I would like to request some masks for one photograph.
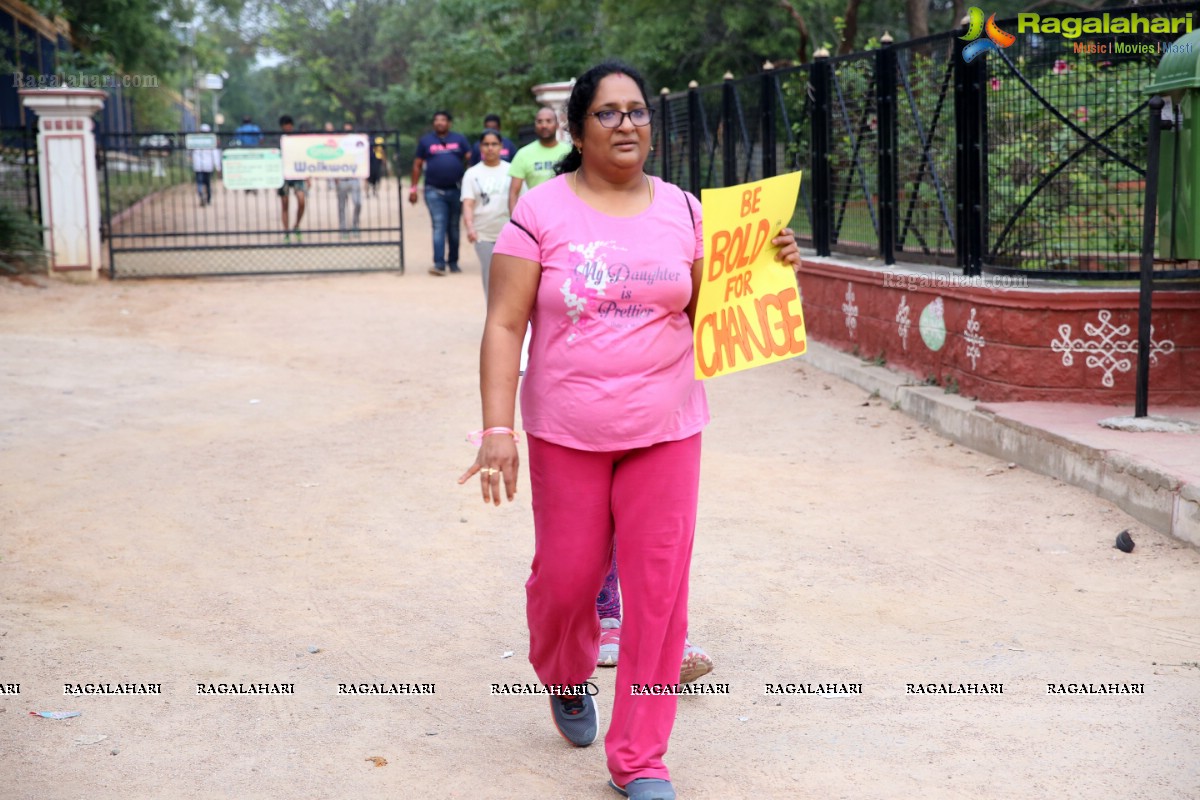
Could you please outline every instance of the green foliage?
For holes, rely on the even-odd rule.
[[[680,92],[691,79],[703,85],[719,83],[726,70],[738,77],[756,74],[767,59],[778,65],[808,60],[816,43],[841,41],[848,0],[792,0],[788,3],[740,0],[610,0],[582,4],[571,0],[68,0],[30,0],[46,16],[62,15],[70,21],[80,52],[66,57],[64,67],[80,72],[151,73],[176,92],[190,93],[198,74],[228,72],[219,103],[231,128],[246,114],[268,129],[282,113],[292,114],[303,127],[319,128],[323,122],[351,120],[366,127],[395,127],[414,132],[427,127],[431,110],[444,106],[455,114],[458,129],[473,134],[485,113],[500,113],[510,137],[531,120],[536,108],[530,89],[538,83],[568,80],[604,57],[621,57],[645,73],[651,93],[664,86]],[[857,7],[857,48],[872,44],[885,30],[903,41],[907,24],[903,3],[863,0]],[[171,93],[139,89],[134,95],[140,128],[177,127]],[[935,32],[956,26],[951,3],[939,2],[930,7],[929,27]],[[197,102],[206,121],[211,119],[212,94],[200,92]],[[1008,1],[988,6],[1002,17],[1023,7]],[[787,5],[803,19],[810,39],[803,47],[799,29]]]
[[[905,64],[911,95],[905,93],[903,86],[898,86],[898,124],[897,143],[898,189],[904,219],[913,219],[913,224],[901,228],[905,238],[900,244],[907,252],[949,253],[955,250],[944,217],[943,202],[952,215],[952,196],[955,171],[954,77],[947,74],[952,54],[942,50],[928,52],[912,52]],[[921,124],[919,129],[913,119],[914,114]],[[940,201],[938,194],[939,185],[942,192]]]
[[[410,80],[407,51],[421,34],[421,19],[431,13],[432,0],[396,4],[382,0],[296,0],[271,5],[271,17],[262,42],[284,58],[283,64],[267,73],[266,107],[254,115],[266,121],[264,127],[273,128],[278,115],[289,113],[304,127],[319,128],[324,121],[350,119],[364,125],[381,127],[385,124],[387,91],[397,81]]]
[[[1003,73],[989,83],[989,199],[990,239],[1000,254],[1031,268],[1063,268],[1052,254],[1066,250],[1116,254],[1138,252],[1141,232],[1140,175],[1116,158],[1087,143],[1084,137],[1043,105],[1033,101],[1028,91],[1016,78]],[[1136,165],[1144,161],[1144,114],[1140,113],[1121,123],[1121,119],[1144,102],[1139,88],[1149,80],[1147,66],[1137,61],[1100,66],[1085,58],[1063,57],[1058,66],[1017,64],[1033,87],[1076,127],[1094,137],[1109,131],[1101,140],[1111,150]],[[1000,242],[1000,236],[1014,215],[1017,221]],[[1127,268],[1122,259],[1113,259],[1114,268]]]
[[[108,173],[107,179],[106,216],[110,217],[130,207],[143,198],[155,193],[178,185],[191,183],[194,175],[188,167],[178,164],[165,164],[162,175],[153,176],[145,172],[115,171]]]
[[[518,126],[530,124],[537,109],[530,89],[537,84],[571,79],[603,56],[595,33],[602,24],[595,7],[588,4],[505,0],[444,0],[426,25],[426,36],[412,46],[412,91],[393,94],[397,112],[423,101],[420,128],[427,127],[432,110],[443,107],[454,113],[458,129],[471,133],[481,127],[482,117],[488,112],[500,113],[508,132],[514,135]]]
[[[23,211],[4,201],[0,201],[0,268],[12,273],[33,271],[44,267],[46,254],[43,248],[42,228]]]
[[[172,25],[180,19],[185,10],[185,3],[168,0],[44,0],[36,4],[47,17],[62,16],[71,24],[72,34],[86,67],[116,64],[129,73],[165,74],[176,61],[179,43],[172,34]]]
[[[686,88],[687,81],[695,80],[702,85],[720,82],[726,70],[738,77],[758,73],[764,61],[796,60],[799,35],[787,14],[774,3],[752,3],[741,0],[719,3],[684,0],[607,0],[600,5],[604,15],[605,52],[621,57],[642,70],[653,89],[665,86],[677,91]],[[816,6],[825,4],[797,2],[797,6]]]
[[[26,60],[19,58],[9,59],[8,54],[24,54],[26,58],[36,60],[37,42],[36,38],[21,36],[19,29],[13,32],[0,30],[0,69],[6,72],[14,73],[21,71],[17,63],[22,63]]]

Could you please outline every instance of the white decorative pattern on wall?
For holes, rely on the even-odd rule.
[[[981,349],[986,345],[984,337],[980,334],[981,324],[976,318],[977,312],[973,307],[970,312],[970,317],[967,322],[964,338],[967,344],[966,353],[971,362],[972,371],[976,369],[978,360],[981,355]]]
[[[1129,355],[1136,355],[1137,345],[1136,337],[1132,339],[1122,338],[1129,336],[1131,328],[1128,324],[1118,326],[1111,324],[1112,314],[1110,310],[1099,310],[1097,326],[1086,322],[1083,329],[1087,338],[1071,339],[1071,324],[1061,324],[1058,329],[1060,338],[1050,342],[1051,350],[1062,354],[1063,366],[1072,367],[1074,354],[1086,354],[1085,364],[1089,368],[1104,370],[1100,382],[1107,388],[1114,387],[1114,372],[1128,373],[1133,367],[1133,359]],[[1154,340],[1154,329],[1151,325],[1150,344],[1150,364],[1157,364],[1159,355],[1167,356],[1174,352],[1175,346],[1171,340],[1160,342]]]
[[[842,309],[846,316],[846,324],[850,336],[855,337],[857,325],[858,308],[855,304],[855,297],[852,283],[848,283],[848,287]]]
[[[901,338],[903,350],[907,351],[907,340],[911,325],[910,312],[910,308],[907,303],[907,297],[902,295],[898,308],[895,320],[897,324],[899,336]]]

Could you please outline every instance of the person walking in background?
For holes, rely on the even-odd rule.
[[[376,135],[372,140],[369,158],[369,171],[367,180],[368,196],[373,197],[378,196],[378,187],[387,170],[385,143],[384,137]]]
[[[501,134],[501,144],[500,159],[506,162],[511,162],[517,150],[516,146],[506,137]],[[499,132],[501,128],[501,118],[495,114],[487,114],[484,119],[484,133],[490,130]],[[482,136],[472,147],[470,165],[474,166],[482,162],[481,147]]]
[[[263,135],[261,129],[252,120],[251,116],[244,116],[241,125],[235,129],[235,139],[240,146],[249,147],[255,147],[259,145],[263,139]]]
[[[343,240],[351,236],[358,236],[359,232],[362,202],[362,179],[358,177],[346,177],[335,180],[337,196],[338,220],[340,235]],[[346,208],[348,201],[353,203],[353,218],[351,227],[347,227],[347,219]],[[346,120],[343,124],[343,134],[352,134],[354,130],[354,124]]]
[[[488,293],[490,265],[494,244],[509,217],[507,202],[509,183],[509,164],[501,159],[504,139],[497,130],[484,130],[477,145],[482,154],[482,162],[468,169],[464,176],[462,190],[463,218],[468,240],[473,243],[480,262],[483,287],[486,299]]]
[[[511,215],[519,197],[524,189],[531,189],[555,176],[555,166],[570,152],[570,146],[558,139],[559,124],[556,112],[552,108],[544,107],[538,111],[535,120],[535,130],[536,140],[521,148],[513,159],[510,175],[512,179],[509,192],[508,204]]]
[[[614,668],[619,662],[622,611],[618,576],[617,559],[615,554],[596,601],[596,609],[601,625],[597,666]],[[713,671],[713,661],[706,651],[685,638],[685,645],[678,678],[681,684],[692,682]]]
[[[305,180],[301,179],[285,180],[278,190],[278,194],[281,200],[282,219],[285,244],[293,241],[297,244],[301,243],[301,237],[300,224],[305,212],[307,188]],[[283,135],[291,134],[294,130],[295,126],[293,118],[288,115],[282,115],[279,120],[279,126]],[[289,193],[295,194],[297,209],[296,218],[294,227],[289,228]]]
[[[436,111],[432,118],[433,130],[419,138],[412,169],[412,183],[409,195],[409,203],[416,205],[419,184],[423,168],[425,176],[425,198],[433,225],[433,248],[434,264],[428,272],[438,276],[461,272],[459,265],[459,220],[461,213],[460,186],[470,152],[470,144],[463,134],[451,131],[452,117],[448,111]]]
[[[664,758],[678,705],[674,694],[634,693],[636,686],[672,686],[678,679],[687,630],[688,578],[698,502],[701,431],[710,419],[704,389],[694,376],[693,326],[703,267],[703,237],[700,202],[681,189],[645,174],[653,115],[641,76],[629,66],[609,62],[586,71],[575,84],[566,110],[573,147],[553,178],[522,199],[495,244],[480,362],[483,425],[477,457],[458,482],[480,475],[482,500],[497,505],[516,496],[519,461],[514,421],[522,336],[532,319],[528,366],[519,387],[530,461],[535,551],[526,587],[530,661],[541,683],[560,688],[549,698],[554,726],[573,746],[588,746],[598,735],[598,714],[593,697],[578,690],[596,669],[601,630],[595,602],[615,552],[618,556],[624,605],[623,636],[606,751],[611,787],[634,800],[675,800]],[[772,239],[778,261],[797,270],[801,259],[792,232],[785,228]]]
[[[214,172],[220,170],[221,159],[220,150],[216,148],[199,148],[191,150],[192,160],[192,165],[195,176],[197,190],[201,207],[211,205],[212,195],[212,177]],[[199,129],[203,133],[210,133],[211,127],[207,124],[202,124]]]

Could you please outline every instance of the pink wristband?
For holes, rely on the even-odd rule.
[[[467,441],[476,446],[481,445],[484,437],[495,434],[507,434],[512,436],[514,442],[519,442],[519,436],[513,429],[506,427],[493,427],[486,429],[472,432],[467,435]]]

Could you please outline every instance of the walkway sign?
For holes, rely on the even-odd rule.
[[[276,148],[230,148],[222,151],[222,177],[224,185],[227,189],[241,190],[256,189],[277,189],[283,184],[282,163],[280,150]]]
[[[326,133],[322,134],[285,134],[281,139],[284,178],[288,180],[319,178],[367,178],[369,174],[369,142],[366,134],[346,133]]]
[[[702,192],[705,245],[704,267],[694,325],[695,378],[704,379],[794,357],[806,351],[806,335],[794,269],[773,259],[779,250],[769,243],[793,218],[802,173],[795,172],[752,183]]]

